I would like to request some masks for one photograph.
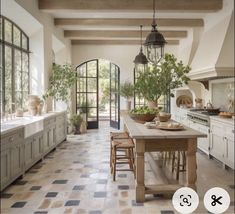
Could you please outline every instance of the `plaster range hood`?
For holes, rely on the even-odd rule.
[[[230,77],[234,77],[234,11],[231,12],[219,20],[214,18],[210,16],[210,20],[206,20],[208,26],[206,26],[199,44],[198,48],[192,61],[191,66],[192,70],[189,74],[190,80],[207,81],[213,79]],[[215,22],[215,24],[211,23]]]

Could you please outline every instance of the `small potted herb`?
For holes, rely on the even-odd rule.
[[[77,134],[81,134],[80,128],[83,121],[83,119],[81,115],[75,114],[73,115],[72,115],[70,119],[70,123],[73,125],[74,129],[74,133],[75,135]]]
[[[131,99],[133,98],[134,94],[134,88],[133,84],[127,81],[125,82],[124,83],[120,85],[120,95],[126,99],[126,106],[127,110],[130,110],[131,108]]]

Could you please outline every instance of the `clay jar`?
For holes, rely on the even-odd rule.
[[[195,100],[196,104],[196,108],[200,109],[203,108],[202,99],[200,98],[196,98]]]
[[[38,111],[38,106],[40,103],[40,98],[36,95],[29,95],[28,98],[27,104],[29,112],[32,116],[33,116],[37,115]]]

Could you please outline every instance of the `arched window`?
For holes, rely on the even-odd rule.
[[[6,17],[0,16],[1,26],[0,30],[1,56],[1,92],[1,112],[14,112],[18,108],[26,109],[26,102],[29,92],[29,40],[26,34],[14,23]]]

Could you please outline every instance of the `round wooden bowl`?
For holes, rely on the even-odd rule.
[[[140,123],[144,124],[146,122],[151,122],[156,116],[156,114],[137,114],[129,113],[130,117],[137,122]]]
[[[171,116],[171,114],[168,114],[164,115],[160,116],[162,115],[158,115],[158,118],[160,122],[168,122],[166,121],[170,120]]]

